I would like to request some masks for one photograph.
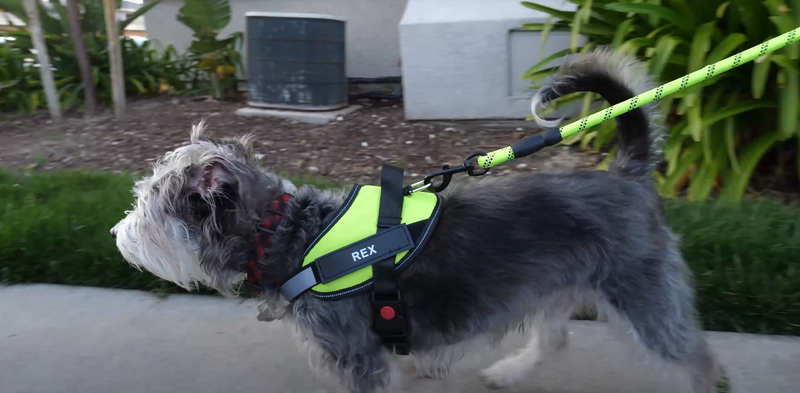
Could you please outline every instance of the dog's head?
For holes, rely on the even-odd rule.
[[[190,290],[198,283],[206,284],[224,294],[231,294],[235,285],[244,277],[244,265],[254,249],[255,229],[263,218],[264,210],[273,200],[285,192],[292,192],[296,189],[290,182],[261,168],[253,153],[249,138],[215,139],[207,136],[202,123],[192,128],[190,143],[168,153],[155,164],[152,176],[141,179],[134,186],[135,201],[133,210],[110,230],[117,246],[124,258],[135,267],[149,271],[157,276]]]

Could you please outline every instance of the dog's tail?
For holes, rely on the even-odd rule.
[[[533,99],[534,118],[541,127],[551,128],[557,126],[563,119],[552,121],[543,120],[536,113],[537,109],[542,108],[550,101],[569,94],[579,92],[595,92],[612,105],[619,103],[654,88],[644,65],[636,60],[607,49],[600,49],[592,52],[577,61],[565,64],[553,78],[553,83],[537,92]],[[663,129],[656,122],[659,116],[657,108],[651,103],[617,117],[617,139],[618,147],[613,160],[608,169],[634,179],[651,179],[650,170],[661,162],[661,152],[659,146],[663,137]]]

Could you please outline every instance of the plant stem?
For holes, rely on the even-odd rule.
[[[84,86],[84,94],[85,116],[92,116],[95,114],[96,102],[96,98],[91,66],[82,33],[80,13],[78,7],[78,0],[67,0],[67,6],[70,29],[70,33],[75,49],[76,58],[77,60],[82,82]]]

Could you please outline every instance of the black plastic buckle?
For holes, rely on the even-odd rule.
[[[401,301],[400,293],[398,292],[396,297],[387,298],[383,297],[379,298],[373,293],[372,297],[373,307],[373,329],[380,337],[384,345],[398,355],[409,355],[409,350],[408,335],[410,331],[410,327],[409,322],[405,315],[405,311]]]

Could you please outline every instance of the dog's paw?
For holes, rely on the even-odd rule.
[[[480,380],[486,388],[495,390],[511,388],[516,382],[508,375],[495,367],[491,367],[480,371],[478,375]]]

